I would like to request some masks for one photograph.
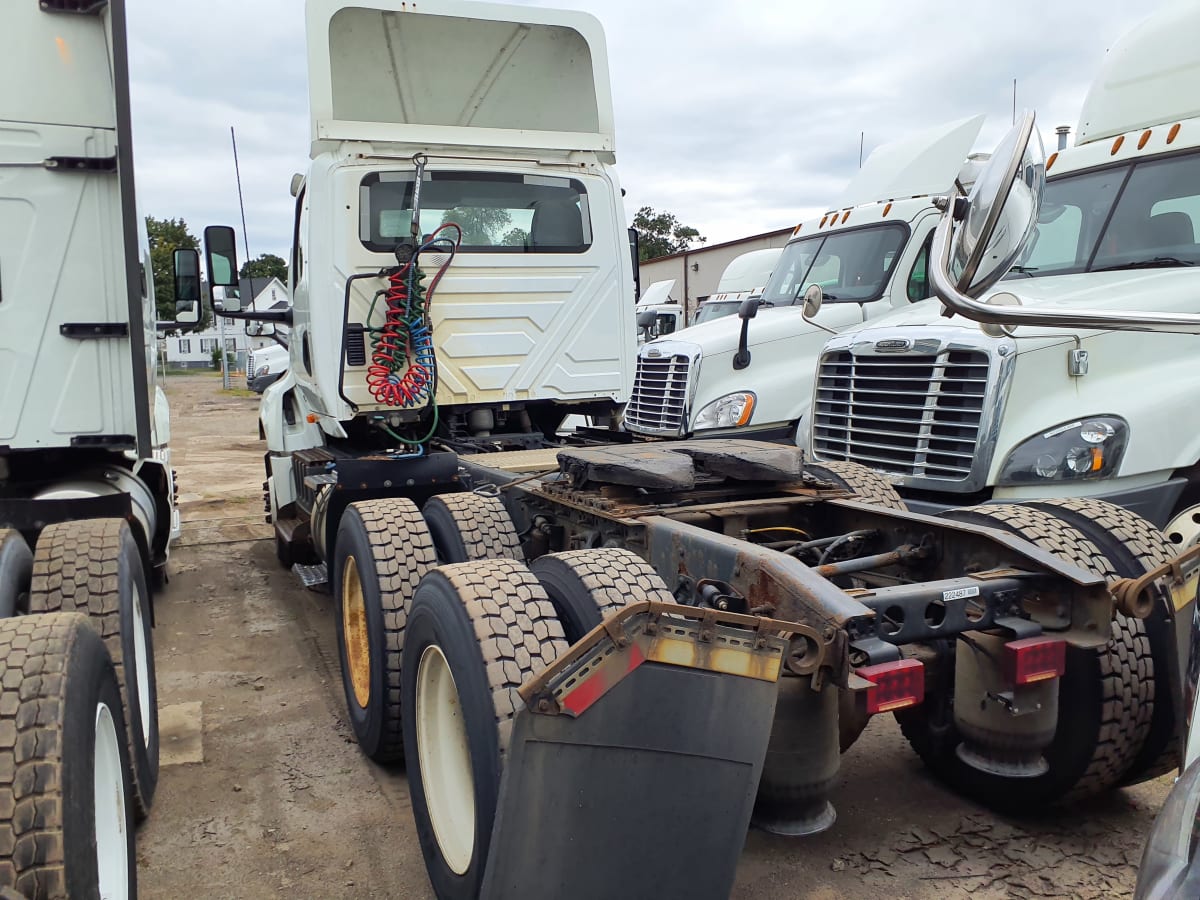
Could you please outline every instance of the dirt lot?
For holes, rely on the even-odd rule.
[[[412,822],[405,773],[376,767],[359,754],[345,719],[329,597],[305,590],[277,565],[261,506],[263,444],[256,439],[257,400],[220,394],[220,379],[201,375],[170,377],[174,461],[180,477],[184,532],[172,558],[170,587],[158,602],[155,638],[164,758],[154,814],[138,835],[139,877],[144,898],[431,898]],[[843,759],[841,784],[833,798],[839,818],[832,830],[811,839],[787,840],[754,831],[747,837],[734,898],[1000,898],[1049,897],[1098,898],[1131,896],[1141,845],[1170,784],[1167,777],[1037,821],[1002,819],[947,792],[926,774],[890,719],[879,717]]]

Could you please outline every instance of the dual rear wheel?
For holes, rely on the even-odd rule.
[[[523,704],[516,689],[555,660],[573,642],[627,602],[648,598],[671,603],[671,595],[650,566],[630,551],[611,549],[551,554],[525,566],[515,530],[499,499],[464,493],[434,497],[420,511],[410,500],[390,499],[351,504],[340,524],[333,567],[340,620],[339,648],[350,720],[364,752],[378,761],[406,763],[418,835],[438,897],[477,897],[482,880],[513,723]]]
[[[149,602],[141,556],[126,521],[115,519],[61,523],[44,528],[32,555],[17,532],[0,531],[0,581],[6,580],[5,618],[0,621],[0,885],[32,898],[71,896],[124,898],[136,896],[135,821],[149,811],[158,775],[157,719]]]

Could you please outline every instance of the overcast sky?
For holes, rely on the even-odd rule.
[[[928,126],[982,112],[988,116],[976,149],[991,149],[1011,123],[1013,79],[1017,78],[1017,108],[1034,108],[1048,147],[1056,124],[1075,124],[1084,93],[1106,49],[1127,29],[1163,4],[1160,0],[1083,0],[963,4],[954,0],[804,0],[721,3],[699,0],[560,0],[528,4],[584,9],[599,17],[607,33],[616,117],[618,168],[629,218],[643,205],[674,213],[714,243],[792,225],[831,204],[857,168],[862,131],[867,154],[874,146]],[[141,210],[157,217],[183,217],[197,236],[205,224],[235,223],[241,233],[229,127],[237,132],[251,256],[270,251],[287,258],[291,232],[290,177],[306,166],[309,143],[302,0],[128,0],[137,187]]]

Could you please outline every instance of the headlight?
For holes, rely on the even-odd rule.
[[[1000,485],[1034,484],[1055,481],[1070,481],[1111,477],[1117,471],[1127,444],[1128,426],[1124,420],[1111,416],[1098,416],[1064,424],[1028,439],[1011,452],[1001,469],[998,481]]]
[[[269,364],[264,364],[256,369],[254,373],[255,377],[261,377],[269,374],[270,369]]]
[[[736,427],[745,426],[751,419],[755,403],[755,394],[751,392],[736,392],[724,396],[706,405],[697,415],[693,428],[695,430]]]

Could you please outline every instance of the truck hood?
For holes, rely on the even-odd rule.
[[[752,348],[779,340],[788,340],[821,330],[803,319],[801,307],[789,307],[763,308],[749,324],[748,341]],[[704,357],[709,357],[724,353],[736,352],[740,335],[741,319],[736,316],[725,316],[707,322],[703,322],[675,332],[663,339],[672,342],[688,342],[700,348]],[[857,304],[839,304],[846,307],[848,312],[858,313]],[[656,340],[643,345],[642,354],[655,346]]]
[[[419,4],[397,0],[308,0],[306,12],[312,153],[319,153],[318,141],[348,141],[529,149],[615,151],[613,113],[605,40],[599,21],[585,13],[452,0],[424,0]]]
[[[1062,309],[1085,308],[1104,310],[1134,309],[1158,312],[1200,312],[1200,269],[1188,268],[1084,273],[1023,279],[1019,278],[1004,281],[997,290],[1012,293],[1019,297],[1024,305]],[[936,297],[890,312],[850,331],[904,327],[939,326],[978,330],[978,324],[960,316],[945,318],[942,314],[943,306]],[[1028,338],[1043,337],[1048,340],[1071,333],[1069,329],[1021,326],[1016,335]],[[1095,335],[1099,331],[1079,329],[1081,336]],[[1032,348],[1026,341],[1018,343],[1021,352]]]

